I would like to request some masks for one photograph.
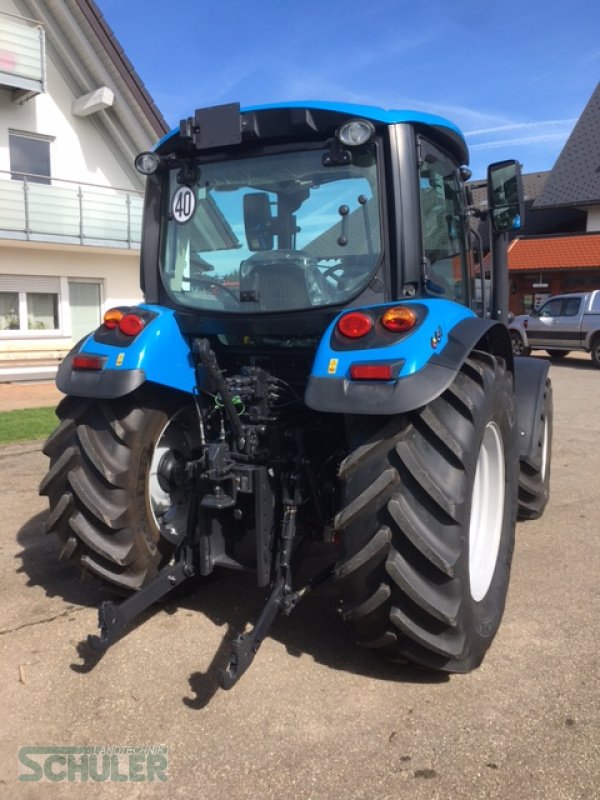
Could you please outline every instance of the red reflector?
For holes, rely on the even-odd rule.
[[[351,312],[341,317],[337,324],[338,331],[348,338],[360,338],[368,334],[371,330],[373,326],[373,320],[367,314],[360,312]]]
[[[392,369],[391,365],[379,364],[366,365],[352,365],[350,369],[350,376],[352,380],[393,380]]]
[[[128,336],[137,336],[145,326],[144,320],[136,314],[127,314],[119,321],[119,328],[122,333]]]
[[[103,370],[105,359],[99,356],[79,354],[74,357],[72,362],[72,366],[74,369],[89,370]]]

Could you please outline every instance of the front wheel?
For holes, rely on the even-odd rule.
[[[529,356],[531,352],[531,348],[526,346],[520,333],[516,331],[510,331],[511,346],[514,355],[519,356]]]
[[[537,438],[534,452],[528,459],[520,459],[518,506],[518,520],[532,520],[541,517],[549,500],[550,486],[550,473],[553,423],[553,401],[552,388],[549,378],[545,384],[543,399],[539,411],[539,418],[535,421]]]
[[[354,449],[339,468],[342,485],[342,509],[336,518],[336,529],[342,536],[342,553],[336,571],[343,618],[352,624],[358,644],[379,650],[392,660],[405,659],[428,668],[449,672],[466,672],[480,665],[499,627],[507,593],[515,530],[518,463],[516,408],[512,383],[502,360],[476,351],[464,363],[450,388],[422,410],[384,421],[357,419],[351,427],[358,431]]]
[[[40,493],[49,497],[50,509],[46,524],[47,532],[57,534],[63,546],[61,556],[70,558],[83,569],[124,590],[138,589],[155,575],[173,549],[171,542],[185,531],[189,500],[180,477],[179,464],[191,455],[197,444],[197,423],[188,396],[175,393],[152,391],[147,387],[127,396],[106,402],[67,396],[58,406],[59,425],[46,442],[44,452],[50,459],[49,469],[40,486]]]
[[[597,334],[592,342],[591,351],[590,353],[592,362],[594,366],[600,368],[600,335]]]

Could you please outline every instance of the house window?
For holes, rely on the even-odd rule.
[[[101,302],[101,284],[89,281],[69,281],[69,302],[71,317],[71,338],[75,342],[90,333],[100,324]]]
[[[20,303],[19,293],[15,292],[0,292],[0,330],[20,330],[19,302]]]
[[[9,146],[11,177],[15,180],[21,180],[25,177],[31,182],[50,184],[50,138],[24,133],[9,132]]]
[[[59,304],[60,287],[58,278],[0,276],[0,332],[6,334],[10,332],[17,334],[32,334],[44,332],[56,334],[60,333]]]

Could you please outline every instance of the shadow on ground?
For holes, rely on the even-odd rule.
[[[378,680],[423,683],[440,683],[448,680],[448,676],[385,661],[377,654],[357,647],[336,611],[334,591],[327,586],[306,597],[289,617],[278,617],[271,630],[271,637],[283,644],[292,659],[307,654],[331,669],[342,670]],[[191,697],[183,697],[183,703],[190,708],[199,709],[205,707],[220,688],[219,673],[227,665],[234,636],[256,622],[268,593],[257,588],[253,575],[223,570],[210,578],[190,584],[188,593],[183,592],[150,609],[131,625],[132,630],[158,611],[173,614],[182,609],[207,616],[213,624],[226,630],[206,672],[194,672],[189,679]],[[103,600],[122,600],[119,595],[92,579],[82,583],[78,570],[68,562],[59,560],[59,543],[44,534],[45,512],[34,517],[18,531],[17,540],[23,549],[16,556],[22,563],[17,571],[28,576],[27,586],[40,586],[49,597],[61,597],[66,603],[88,607],[99,606]],[[83,663],[70,665],[74,671],[84,673],[92,670],[103,656],[92,649],[86,640],[78,645],[77,654]],[[159,646],[155,657],[160,658]]]
[[[589,357],[585,360],[581,358],[572,358],[568,355],[563,357],[553,357],[546,354],[535,353],[533,357],[550,362],[553,369],[561,368],[573,370],[593,371],[597,369],[594,365]]]

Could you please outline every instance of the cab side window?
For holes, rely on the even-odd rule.
[[[421,223],[423,248],[427,279],[426,289],[433,296],[439,296],[468,305],[470,301],[468,289],[468,279],[465,219],[462,206],[462,189],[458,176],[457,166],[451,159],[431,144],[422,141],[423,159],[419,169]]]
[[[556,317],[561,316],[562,309],[563,305],[563,300],[561,299],[549,300],[540,310],[539,315],[541,317]]]
[[[562,313],[563,316],[572,317],[578,315],[581,303],[581,298],[570,298],[565,301],[564,307]]]

